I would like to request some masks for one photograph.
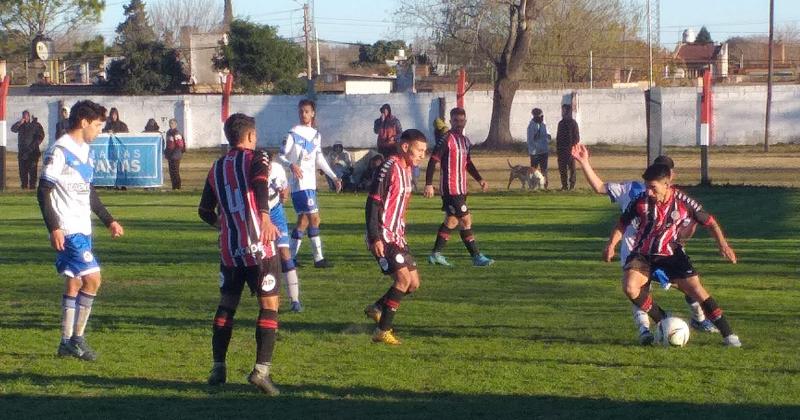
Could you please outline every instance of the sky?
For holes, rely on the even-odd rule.
[[[684,29],[691,28],[697,32],[703,24],[708,27],[714,41],[721,41],[736,35],[767,35],[769,26],[769,0],[661,0],[661,46],[671,49],[680,39]],[[413,40],[414,30],[398,30],[394,14],[400,2],[396,0],[315,0],[317,32],[320,40],[373,43],[380,39],[398,39]],[[302,8],[303,0],[233,0],[234,13],[235,17],[246,17],[255,22],[277,26],[281,35],[288,38],[299,37],[302,33],[303,12]],[[97,30],[109,40],[114,38],[114,30],[123,17],[122,6],[130,0],[107,0],[106,9]],[[800,0],[775,0],[775,28],[791,23],[800,27]],[[159,0],[145,0],[146,4]],[[644,4],[647,0],[637,0]]]

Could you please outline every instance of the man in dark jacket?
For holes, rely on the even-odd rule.
[[[378,135],[377,140],[377,151],[387,158],[396,151],[396,142],[403,130],[400,121],[393,115],[389,104],[383,104],[380,108],[381,115],[374,123],[374,133]]]
[[[22,189],[36,189],[38,161],[41,155],[40,146],[45,137],[43,128],[36,118],[32,117],[29,111],[25,110],[22,114],[22,119],[12,125],[11,131],[18,134],[18,159],[20,180]]]
[[[120,120],[119,111],[115,108],[111,108],[109,112],[109,117],[106,121],[106,124],[102,131],[104,133],[128,133],[129,131],[128,126],[124,122]]]
[[[558,158],[558,164],[561,180],[562,190],[573,190],[576,182],[575,165],[574,160],[571,155],[571,150],[573,146],[579,143],[580,139],[578,124],[572,117],[572,106],[569,104],[562,104],[562,119],[558,124],[556,140],[556,146]]]

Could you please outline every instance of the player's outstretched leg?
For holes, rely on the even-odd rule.
[[[713,333],[719,333],[719,329],[706,317],[700,304],[687,295],[683,295],[691,314],[691,319],[690,324],[692,328],[700,332]]]
[[[452,229],[447,224],[447,220],[440,225],[437,234],[432,252],[428,259],[430,264],[436,264],[446,266],[452,266],[441,253],[445,247],[449,239]]]
[[[208,384],[214,386],[221,385],[226,383],[226,356],[232,334],[234,317],[236,311],[235,307],[231,307],[225,306],[221,303],[218,307],[213,321],[212,334],[212,345],[213,365],[208,380]]]
[[[682,291],[689,296],[695,301],[699,303],[706,317],[719,329],[720,333],[723,337],[723,343],[729,347],[741,347],[741,342],[738,336],[734,333],[721,308],[705,289],[700,281],[700,277],[695,275],[687,278],[679,279],[676,282]]]

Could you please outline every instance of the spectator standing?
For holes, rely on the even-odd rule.
[[[68,115],[69,111],[66,107],[62,107],[60,115],[59,120],[56,125],[56,141],[68,132],[69,126]]]
[[[42,126],[35,117],[32,117],[29,111],[25,110],[22,114],[22,118],[11,126],[11,131],[18,134],[18,160],[20,181],[22,189],[36,189],[37,177],[37,168],[39,159],[41,155],[40,145],[43,141],[45,137],[44,131]]]
[[[120,118],[117,108],[111,108],[109,112],[109,117],[106,121],[106,124],[101,132],[105,133],[128,133],[129,131],[128,127]]]
[[[374,123],[374,133],[378,135],[377,140],[377,149],[380,154],[387,158],[396,151],[396,141],[398,137],[403,130],[400,121],[393,115],[389,104],[383,104],[380,108],[381,115]]]
[[[571,155],[572,147],[580,142],[579,128],[577,123],[572,117],[572,106],[569,104],[562,104],[562,119],[558,125],[556,140],[556,144],[558,159],[558,164],[562,186],[561,190],[570,190],[574,189],[576,179],[574,158]]]
[[[527,141],[528,151],[530,158],[530,165],[532,169],[538,167],[545,179],[544,188],[548,189],[548,175],[547,171],[548,167],[549,147],[549,141],[551,137],[548,133],[544,118],[543,111],[539,108],[533,108],[532,113],[532,118],[527,129]]]
[[[181,189],[180,162],[184,153],[186,152],[186,143],[184,137],[177,127],[177,120],[173,118],[169,120],[169,129],[166,133],[165,156],[168,161],[169,171],[170,178],[173,190],[177,190]]]

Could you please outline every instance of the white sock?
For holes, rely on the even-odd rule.
[[[632,305],[632,310],[634,323],[639,330],[640,333],[650,329],[650,320],[646,312],[643,311],[635,305]]]
[[[78,337],[82,337],[90,315],[95,296],[86,293],[82,291],[80,291],[76,300],[76,308],[74,322],[74,327],[73,336]]]
[[[63,295],[62,300],[62,318],[61,341],[64,342],[68,341],[73,335],[76,306],[76,297],[74,297]]]
[[[292,269],[284,274],[285,281],[287,286],[288,296],[291,302],[299,302],[299,280],[296,269]]]
[[[318,234],[317,236],[310,236],[310,240],[312,244],[312,249],[313,257],[315,262],[322,260],[324,258],[322,250],[322,242],[321,238]]]
[[[706,318],[704,313],[699,303],[695,302],[690,303],[686,302],[689,308],[692,315],[692,319],[698,322],[703,322]]]
[[[302,243],[302,238],[291,238],[290,244],[290,248],[292,259],[296,259],[299,249]]]
[[[268,375],[270,370],[271,363],[258,364],[258,363],[254,365],[254,370],[263,375]]]

